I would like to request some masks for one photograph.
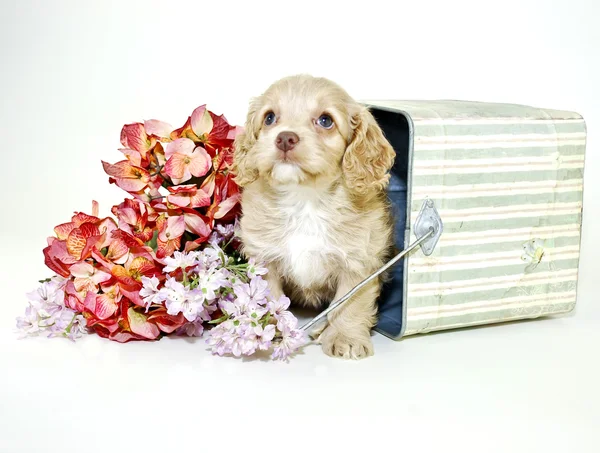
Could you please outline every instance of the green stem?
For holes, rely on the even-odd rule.
[[[227,320],[229,315],[225,314],[224,315],[219,318],[218,318],[214,320],[208,321],[208,324],[218,324]]]
[[[78,314],[74,314],[72,319],[68,326],[66,327],[65,331],[67,335],[69,334],[72,327],[74,323],[75,319],[77,315]]]

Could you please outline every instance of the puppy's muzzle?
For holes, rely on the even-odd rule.
[[[300,140],[297,134],[293,132],[286,131],[279,133],[275,141],[276,147],[282,151],[285,152],[292,150]]]

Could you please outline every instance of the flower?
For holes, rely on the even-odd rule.
[[[272,341],[275,336],[276,332],[275,325],[270,324],[263,328],[260,324],[254,328],[254,332],[257,336],[258,344],[258,348],[262,350],[269,350]]]
[[[129,160],[124,160],[114,164],[110,164],[106,162],[102,161],[105,172],[112,177],[109,179],[111,183],[115,183],[119,187],[128,192],[134,192],[138,193],[143,191],[147,188],[150,181],[150,175],[148,171],[143,168],[132,165]]]
[[[196,274],[195,283],[199,291],[203,296],[205,300],[210,301],[214,300],[216,297],[216,293],[220,288],[228,285],[229,272],[225,269],[216,269],[213,267],[207,269],[199,266],[196,269]]]
[[[271,357],[278,360],[288,360],[290,356],[300,348],[307,340],[306,336],[302,330],[296,329],[287,330],[287,329],[282,332],[282,338],[275,346]]]
[[[271,299],[264,276],[268,269],[253,259],[246,261],[239,253],[240,242],[235,233],[241,194],[232,174],[234,140],[241,128],[229,125],[224,116],[216,116],[203,105],[194,110],[182,128],[175,129],[169,124],[156,119],[123,125],[120,138],[124,159],[115,163],[101,162],[110,182],[124,189],[131,197],[110,209],[114,218],[99,218],[98,203],[92,202],[92,215],[76,212],[68,222],[57,226],[44,251],[45,264],[58,275],[43,282],[39,289],[31,293],[24,315],[16,319],[18,328],[27,335],[47,334],[75,339],[90,331],[114,341],[155,340],[169,334],[200,336],[208,329],[207,341],[215,354],[248,355],[275,347],[273,357],[288,358],[302,343],[296,319],[289,311],[289,298]]]
[[[261,304],[266,302],[268,291],[268,285],[266,281],[259,277],[256,277],[248,283],[238,284],[234,286],[234,292],[237,297],[241,307],[249,307],[256,304]]]
[[[288,329],[295,329],[297,325],[297,319],[293,316],[291,312],[287,311],[290,304],[290,300],[286,296],[282,296],[276,300],[270,300],[267,305],[269,312],[277,322],[277,329],[281,331]]]
[[[181,185],[174,187],[169,187],[167,188],[170,193],[167,197],[167,199],[170,203],[179,207],[184,207],[197,208],[206,206],[210,206],[211,202],[210,196],[200,188],[193,184],[186,185]]]
[[[250,279],[252,279],[256,277],[257,276],[265,275],[267,273],[267,269],[261,266],[257,265],[255,260],[254,258],[250,258],[248,262],[248,269],[247,274]]]
[[[205,300],[204,294],[200,291],[196,290],[190,290],[183,284],[172,277],[168,277],[164,286],[159,292],[160,296],[164,301],[167,308],[167,313],[171,315],[176,315],[182,313],[186,320],[190,322],[195,321],[198,317],[203,318],[204,310],[203,304]]]
[[[164,259],[164,260],[167,265],[163,269],[164,272],[172,272],[178,269],[186,270],[188,268],[196,265],[198,261],[199,252],[190,252],[184,253],[177,251],[175,251],[172,257],[168,257]]]
[[[136,160],[140,162],[147,159],[147,153],[152,149],[156,142],[156,140],[149,137],[146,131],[145,124],[137,123],[124,125],[121,131],[121,143],[128,151],[135,151],[135,153],[129,153],[134,155],[133,160]],[[150,123],[150,127],[156,129],[162,128],[161,125],[157,125],[155,122]]]
[[[229,353],[232,353],[232,348],[234,337],[231,333],[236,327],[233,320],[226,320],[210,330],[210,334],[206,342],[210,345],[213,353],[222,356]]]
[[[28,294],[29,304],[23,317],[17,317],[17,328],[22,332],[22,336],[34,336],[46,331],[49,337],[62,336],[74,340],[87,332],[85,320],[80,314],[64,305],[65,297],[65,289],[67,280],[59,276],[43,281],[37,290]]]
[[[145,243],[152,239],[155,225],[156,215],[151,207],[144,203],[138,200],[129,199],[125,199],[123,203],[112,208],[112,213],[118,218],[118,225],[120,229],[137,238]]]
[[[77,291],[90,291],[97,292],[99,285],[111,279],[111,274],[103,271],[86,262],[79,262],[70,267],[70,272],[74,279],[74,286]]]
[[[181,241],[181,237],[185,231],[185,220],[183,216],[176,216],[166,217],[164,214],[157,218],[156,224],[159,232],[157,239],[157,255],[162,258],[172,255],[175,251],[179,249]]]
[[[158,286],[159,282],[158,278],[155,276],[150,277],[142,276],[141,279],[143,285],[139,292],[140,297],[142,297],[146,306],[146,313],[151,305],[156,303],[157,304],[163,302],[163,300],[159,294]]]
[[[173,131],[173,127],[169,124],[158,120],[148,120],[144,122],[144,128],[147,134],[153,135],[161,140],[169,140],[170,135]]]
[[[176,335],[183,335],[201,337],[204,331],[204,327],[203,324],[204,320],[200,319],[195,320],[197,321],[192,322],[188,322],[176,330]]]
[[[165,151],[165,156],[168,158],[165,166],[165,171],[175,185],[177,185],[189,180],[194,176],[198,177],[206,175],[211,165],[211,158],[202,146],[197,146],[192,140],[185,138],[181,138],[169,143]]]
[[[25,310],[24,316],[17,318],[16,327],[22,332],[22,336],[32,335],[36,335],[40,330],[39,319],[38,311],[34,305],[30,303]]]

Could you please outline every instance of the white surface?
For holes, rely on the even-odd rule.
[[[207,451],[210,446],[245,451],[303,450],[368,451],[600,452],[600,371],[600,307],[594,262],[599,246],[599,163],[600,81],[598,2],[573,0],[556,5],[543,1],[446,1],[380,2],[303,2],[97,1],[19,1],[0,5],[0,92],[4,194],[0,227],[2,309],[0,313],[0,452],[111,451]],[[108,183],[99,160],[117,161],[120,127],[126,122],[157,118],[179,125],[201,102],[238,124],[243,121],[248,98],[261,92],[272,80],[298,71],[328,76],[346,87],[356,98],[436,99],[445,98],[521,103],[580,112],[587,119],[589,135],[585,180],[585,214],[578,307],[573,317],[467,330],[410,338],[396,343],[376,335],[374,358],[350,363],[326,358],[315,345],[288,364],[211,357],[203,343],[178,339],[122,345],[91,337],[79,343],[42,338],[18,342],[13,332],[14,318],[24,309],[24,293],[50,272],[44,268],[41,250],[54,225],[66,221],[74,210],[90,210],[92,198],[100,202],[102,215],[127,195]]]

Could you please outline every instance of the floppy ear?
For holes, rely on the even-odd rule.
[[[237,135],[234,144],[233,172],[235,176],[234,180],[240,187],[244,187],[254,181],[258,178],[258,170],[256,166],[252,164],[252,160],[249,158],[249,154],[256,141],[258,134],[255,124],[255,118],[258,108],[257,100],[253,100],[250,105],[246,120],[244,131]]]
[[[393,165],[395,158],[395,153],[391,145],[384,136],[382,131],[372,114],[364,106],[360,111],[351,117],[351,124],[354,129],[354,135],[344,154],[342,165],[344,175],[348,188],[357,195],[363,196],[376,193],[386,189],[390,178],[389,171]]]

